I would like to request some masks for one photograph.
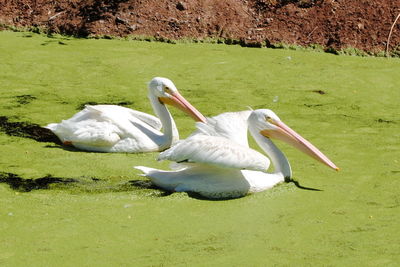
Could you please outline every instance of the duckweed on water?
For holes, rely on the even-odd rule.
[[[400,131],[399,109],[400,89],[400,59],[339,56],[304,51],[259,49],[212,44],[175,44],[114,40],[103,40],[48,37],[30,33],[0,32],[0,145],[0,266],[28,265],[47,266],[97,265],[108,266],[184,266],[348,265],[394,266],[399,262],[400,240],[398,229],[400,198],[400,160],[398,156]],[[164,76],[172,79],[184,96],[206,115],[251,108],[271,108],[282,120],[317,146],[342,169],[336,173],[283,144],[278,143],[291,162],[295,182],[284,184],[267,191],[235,200],[207,201],[182,193],[167,194],[152,187],[131,167],[139,165],[167,168],[168,162],[155,162],[156,154],[121,154],[89,153],[66,148],[50,140],[36,140],[27,129],[35,128],[70,117],[82,103],[125,103],[129,107],[152,113],[147,97],[146,83],[154,76]],[[186,137],[194,128],[192,120],[176,110],[172,110],[182,137]]]

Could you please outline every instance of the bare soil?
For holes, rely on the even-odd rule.
[[[0,4],[0,22],[1,26],[28,27],[36,27],[50,33],[58,33],[83,37],[96,35],[119,36],[151,36],[161,39],[171,39],[190,38],[201,40],[209,37],[222,39],[227,43],[240,41],[241,44],[252,46],[273,46],[280,43],[300,45],[305,46],[317,44],[327,49],[339,50],[351,47],[375,53],[384,50],[391,26],[400,11],[400,0],[251,0],[111,0],[107,1],[89,0],[2,0]],[[389,49],[394,50],[400,43],[400,20],[394,27]]]

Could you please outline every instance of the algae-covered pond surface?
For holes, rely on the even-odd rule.
[[[59,37],[49,37],[25,33],[0,32],[0,145],[0,266],[207,266],[336,265],[396,266],[400,259],[400,172],[399,141],[400,59],[350,57],[302,51],[241,48],[237,46],[202,44],[169,44],[114,40],[88,40]],[[157,153],[141,154],[112,154],[83,152],[63,147],[53,142],[36,141],[30,128],[70,117],[84,104],[90,102],[119,104],[152,113],[147,97],[146,82],[155,76],[164,76],[173,80],[183,95],[203,113],[210,116],[224,112],[255,108],[269,108],[275,111],[283,121],[316,145],[342,169],[335,172],[306,157],[291,147],[279,144],[291,162],[296,183],[286,183],[267,191],[233,200],[211,201],[194,198],[184,193],[169,194],[150,187],[132,166],[137,165],[167,168],[168,162],[156,162]],[[192,120],[176,110],[172,110],[183,139],[194,129]]]

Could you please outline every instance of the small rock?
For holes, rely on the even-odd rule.
[[[138,29],[138,25],[136,24],[131,24],[133,25],[129,25],[128,28],[133,31],[137,30]]]
[[[116,23],[124,24],[128,24],[130,22],[122,18],[118,17],[115,18]]]
[[[185,4],[180,1],[176,4],[176,8],[181,11],[186,10],[187,9]]]

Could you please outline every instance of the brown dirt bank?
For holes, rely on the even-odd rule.
[[[203,39],[209,37],[230,40],[238,40],[249,45],[267,45],[281,43],[303,45],[318,44],[326,48],[341,49],[352,47],[373,52],[384,51],[391,26],[400,11],[400,0],[253,0],[111,0],[107,1],[91,0],[2,0],[0,4],[0,24],[18,27],[39,27],[46,31],[77,36],[105,35],[118,36],[139,35],[170,39],[188,38]],[[400,20],[394,28],[390,44],[391,51],[399,47],[400,41]]]

